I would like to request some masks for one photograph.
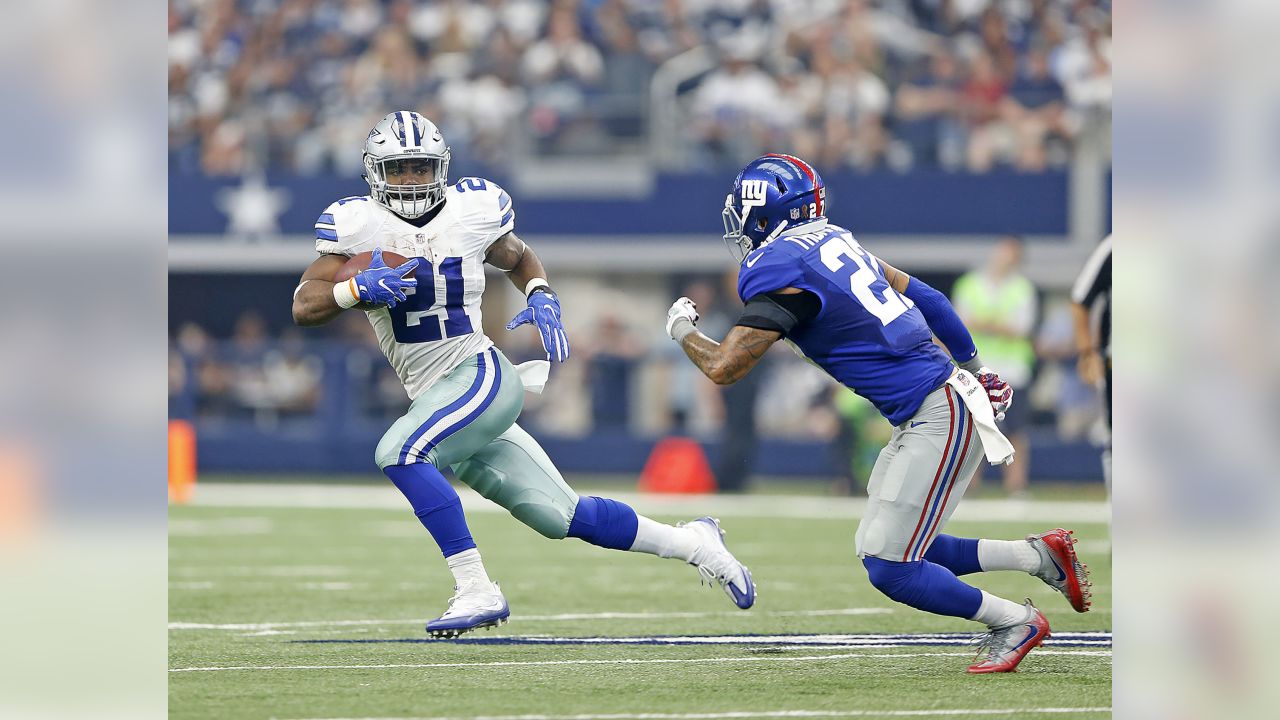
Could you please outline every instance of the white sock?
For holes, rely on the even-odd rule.
[[[467,581],[475,580],[484,583],[491,583],[483,564],[478,549],[472,548],[452,555],[446,558],[447,564],[455,579],[455,584],[461,588]]]
[[[676,527],[656,522],[646,517],[637,515],[638,523],[636,537],[629,551],[647,553],[666,558],[676,558],[688,563],[692,560],[700,544],[700,537],[691,529],[684,527]]]
[[[993,595],[982,590],[982,601],[978,612],[971,619],[985,624],[991,627],[1001,627],[1016,624],[1029,619],[1029,610],[1023,605]]]
[[[1017,570],[1028,573],[1035,573],[1041,567],[1041,556],[1032,545],[1024,540],[1011,541],[979,539],[977,549],[979,563],[983,571],[1008,570]]]

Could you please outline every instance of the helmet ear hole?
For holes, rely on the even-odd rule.
[[[767,219],[761,217],[757,219],[757,230],[761,231],[765,230],[768,224]]]

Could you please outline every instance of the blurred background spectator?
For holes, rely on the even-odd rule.
[[[1001,375],[1018,394],[1030,388],[1036,360],[1032,339],[1038,312],[1037,288],[1021,273],[1024,241],[1018,236],[1006,236],[996,244],[985,264],[961,276],[955,283],[951,298],[957,312],[970,330],[983,362]],[[1018,453],[1019,461],[1003,466],[1005,491],[1011,495],[1019,495],[1026,492],[1030,462],[1027,429],[1031,398],[1015,395],[1015,400],[1007,412],[1001,427]],[[981,467],[970,487],[975,487],[981,482]]]
[[[499,166],[535,156],[645,155],[647,137],[672,126],[694,130],[663,138],[681,147],[650,160],[681,167],[691,159],[734,167],[769,148],[788,147],[827,168],[965,167],[978,173],[1002,165],[1030,172],[1064,165],[1077,129],[1091,115],[1110,114],[1110,0],[532,0],[172,0],[169,4],[170,155],[175,168],[218,176],[267,167],[306,174],[359,171],[358,142],[388,107],[412,107],[431,117],[448,136],[455,156]]]
[[[598,430],[626,432],[632,425],[632,387],[638,362],[646,349],[636,341],[620,319],[610,313],[600,317],[584,353],[579,355],[588,366],[588,379],[591,401],[591,416],[593,427]]]

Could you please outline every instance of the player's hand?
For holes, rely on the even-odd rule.
[[[680,341],[693,330],[699,317],[695,303],[687,297],[681,297],[669,308],[666,324],[666,332],[673,340]]]
[[[1104,375],[1104,362],[1100,354],[1096,351],[1091,350],[1080,354],[1077,363],[1077,372],[1081,380],[1089,386],[1097,386],[1102,382]]]
[[[548,359],[554,359],[559,362],[567,360],[570,354],[570,348],[562,321],[561,310],[558,298],[549,288],[537,288],[529,295],[528,306],[507,324],[507,329],[512,330],[524,324],[534,324],[539,331],[544,349],[548,355]]]
[[[987,392],[990,401],[997,421],[1003,420],[1006,412],[1010,408],[1013,398],[1013,389],[993,371],[986,367],[981,367],[976,378]]]
[[[381,247],[374,250],[368,268],[354,276],[359,298],[362,302],[374,305],[384,305],[393,309],[398,303],[406,300],[406,289],[416,288],[416,279],[403,276],[417,268],[419,262],[418,258],[413,258],[394,268],[388,267],[383,260]]]

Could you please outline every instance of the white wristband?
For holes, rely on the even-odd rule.
[[[333,289],[333,295],[335,300],[339,307],[346,309],[353,307],[360,302],[360,300],[355,283],[354,277],[346,281],[334,284]]]
[[[671,338],[680,344],[687,336],[697,331],[695,323],[684,317],[680,317],[673,321],[671,329]]]
[[[531,295],[533,291],[539,287],[550,287],[549,283],[545,278],[535,277],[529,281],[526,285],[524,292],[527,298]]]

